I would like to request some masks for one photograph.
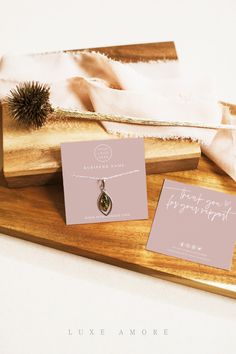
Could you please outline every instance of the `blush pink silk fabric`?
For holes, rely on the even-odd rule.
[[[112,60],[105,56],[95,52],[84,52],[74,53],[57,53],[34,55],[12,56],[2,56],[0,63],[0,97],[4,97],[19,82],[34,80],[49,84],[51,88],[51,94],[50,99],[53,106],[76,109],[83,111],[93,111],[152,120],[162,120],[200,122],[215,124],[224,123],[236,124],[236,118],[231,115],[228,110],[218,103],[211,83],[205,80],[190,80],[184,76],[177,61],[137,63],[131,63],[127,64]],[[236,181],[236,172],[235,131],[220,131],[194,128],[141,126],[133,124],[127,124],[108,122],[103,122],[103,126],[108,132],[125,136],[154,137],[164,139],[180,139],[187,138],[200,141],[202,151]]]

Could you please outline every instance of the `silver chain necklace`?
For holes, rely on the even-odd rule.
[[[97,199],[97,205],[98,209],[102,214],[106,216],[110,214],[112,207],[113,203],[111,197],[107,192],[105,188],[105,181],[115,178],[139,172],[139,170],[133,170],[126,172],[106,177],[98,177],[79,175],[73,174],[73,177],[76,178],[95,180],[98,182],[98,186],[100,190],[100,193]]]

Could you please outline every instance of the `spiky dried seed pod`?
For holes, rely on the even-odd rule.
[[[7,101],[10,113],[13,119],[25,126],[29,127],[38,128],[44,125],[47,119],[48,114],[52,113],[53,111],[52,107],[49,100],[50,92],[49,86],[35,81],[31,82],[27,82],[21,83],[15,87],[17,88],[11,90],[9,96],[7,97]]]

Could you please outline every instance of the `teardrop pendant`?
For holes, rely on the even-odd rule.
[[[99,211],[106,216],[111,212],[112,208],[112,201],[110,197],[105,191],[105,181],[103,180],[99,180],[100,185],[99,186],[101,192],[98,198],[97,203]]]

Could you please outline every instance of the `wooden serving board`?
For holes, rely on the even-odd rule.
[[[65,221],[63,193],[62,184],[12,189],[0,184],[0,232],[68,252],[139,272],[222,295],[236,298],[236,249],[235,247],[232,269],[228,271],[215,268],[148,251],[145,249],[162,184],[165,177],[179,181],[207,187],[236,195],[236,183],[206,158],[202,156],[198,169],[191,171],[186,171],[147,176],[149,219],[145,220],[81,225],[74,225],[66,226]]]
[[[10,119],[6,105],[2,104],[3,144],[3,152],[4,174],[9,187],[20,187],[24,186],[48,184],[57,182],[61,177],[60,143],[66,141],[75,141],[107,139],[111,138],[118,139],[115,135],[109,134],[105,131],[101,124],[94,122],[86,122],[78,119],[64,119],[62,123],[55,120],[50,120],[45,126],[38,130],[29,131],[18,126]],[[145,140],[145,154],[147,173],[155,173],[193,169],[197,167],[200,155],[200,148],[198,143],[187,141],[165,141],[149,138]],[[155,43],[85,49],[88,50],[94,50],[106,54],[111,58],[125,62],[129,62],[170,59],[175,61],[177,58],[175,47],[173,42],[165,42],[163,43]]]

